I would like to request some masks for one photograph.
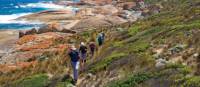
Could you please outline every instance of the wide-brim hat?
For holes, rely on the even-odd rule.
[[[76,50],[76,48],[73,44],[71,47],[72,50]]]
[[[84,42],[80,42],[82,43],[80,44],[84,46],[86,44]]]

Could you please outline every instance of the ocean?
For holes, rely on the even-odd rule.
[[[5,29],[29,29],[33,27],[37,27],[42,25],[42,23],[40,22],[31,22],[24,20],[15,20],[16,18],[30,14],[37,12],[38,12],[45,10],[66,8],[63,6],[57,5],[53,3],[55,1],[53,0],[0,0],[0,30]]]

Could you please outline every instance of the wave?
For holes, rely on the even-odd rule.
[[[22,16],[28,15],[33,13],[21,13],[19,14],[5,15],[0,15],[0,24],[9,24],[13,23],[20,24],[41,24],[41,22],[31,22],[24,20],[14,20]]]
[[[57,5],[51,2],[46,3],[48,2],[39,2],[37,3],[33,3],[25,4],[17,6],[16,7],[16,8],[20,7],[21,8],[40,8],[53,9],[61,9],[66,7],[67,6]]]
[[[0,14],[0,29],[6,29],[19,27],[20,29],[24,27],[31,27],[35,25],[40,25],[44,24],[44,23],[37,21],[18,20],[15,20],[18,18],[23,16],[30,15],[30,14],[44,10],[53,10],[62,9],[64,8],[70,10],[74,7],[68,6],[59,5],[52,3],[54,2],[45,1],[47,2],[40,2],[42,1],[35,3],[21,3],[13,4],[9,4],[9,6],[5,6],[3,10],[8,9],[4,12],[5,11],[1,11],[5,13],[7,14]]]

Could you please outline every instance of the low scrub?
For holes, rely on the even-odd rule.
[[[140,73],[130,76],[127,78],[126,79],[117,81],[112,83],[107,86],[108,87],[135,87],[136,85],[149,79],[152,78],[152,74],[146,73]]]
[[[48,76],[45,74],[37,74],[39,75],[35,75],[24,78],[19,80],[15,81],[13,86],[16,87],[43,87],[47,84],[48,80]]]
[[[112,54],[104,59],[103,59],[97,63],[93,66],[91,68],[89,71],[93,73],[94,73],[101,70],[106,68],[108,66],[114,61],[124,57],[128,55],[124,53],[112,53]]]

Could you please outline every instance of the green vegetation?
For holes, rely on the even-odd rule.
[[[124,80],[120,80],[115,82],[112,82],[112,83],[107,86],[109,87],[134,87],[138,84],[145,81],[146,80],[150,79],[151,77],[152,79],[152,74],[146,73],[139,73],[128,77]]]
[[[140,28],[140,27],[135,25],[131,27],[130,26],[129,30],[128,30],[130,35],[134,35],[138,33]]]
[[[115,52],[113,53],[109,56],[103,59],[94,65],[93,65],[89,71],[93,73],[94,73],[101,70],[106,68],[108,66],[114,61],[124,57],[128,55],[124,53],[119,53]]]
[[[171,63],[167,65],[166,68],[167,69],[171,68],[175,69],[180,68],[184,68],[185,66],[181,64],[177,63]]]
[[[164,69],[159,69],[155,68],[155,59],[153,58],[153,54],[152,49],[159,48],[163,46],[167,46],[164,48],[164,53],[167,53],[168,49],[172,47],[177,45],[178,43],[182,44],[183,43],[189,46],[188,42],[189,43],[198,47],[200,45],[197,43],[199,39],[193,41],[194,37],[199,37],[191,35],[195,32],[198,32],[200,28],[200,18],[199,14],[200,10],[197,6],[199,2],[198,0],[144,0],[148,3],[164,6],[160,13],[156,14],[140,20],[134,23],[129,29],[124,31],[118,28],[118,31],[110,30],[112,31],[107,31],[106,36],[107,41],[100,49],[95,56],[94,60],[87,62],[87,65],[94,64],[86,68],[90,71],[85,71],[88,72],[95,73],[96,76],[101,75],[103,71],[108,70],[108,67],[112,65],[116,61],[120,62],[120,63],[125,61],[126,64],[116,66],[116,71],[124,70],[124,72],[132,73],[129,75],[123,75],[127,73],[119,73],[121,77],[117,78],[117,80],[110,83],[108,87],[142,87],[144,86],[138,86],[144,82],[155,82],[155,84],[160,84],[163,80],[163,84],[166,81],[172,84],[176,87],[200,87],[200,77],[193,74],[194,69],[188,66],[177,63],[173,64],[167,64]],[[48,54],[39,57],[38,59],[41,60],[35,66],[31,66],[26,69],[23,69],[6,74],[0,76],[0,83],[3,84],[10,81],[15,80],[15,85],[23,86],[28,87],[43,87],[49,81],[47,74],[41,74],[37,75],[37,73],[49,73],[54,75],[58,74],[65,73],[66,66],[71,67],[69,62],[69,58],[65,58],[65,54],[57,55]],[[83,32],[70,42],[80,43],[77,41],[85,41],[86,43],[92,40],[95,41],[98,31],[87,31]],[[57,83],[55,87],[71,87],[70,79],[66,81]],[[175,55],[167,54],[161,54],[161,57],[170,59]],[[67,43],[67,41],[61,41],[59,40],[54,43]],[[186,55],[187,59],[194,54],[192,53],[188,53],[189,56]],[[183,48],[184,51],[187,55],[187,48]],[[104,81],[104,77],[98,79]],[[84,78],[85,72],[81,73]],[[88,82],[93,82],[95,81],[88,80]],[[186,36],[189,32],[190,36]],[[199,52],[194,49],[193,51]],[[109,30],[108,28],[104,30]],[[124,59],[122,61],[119,59]],[[156,80],[152,78],[158,79]]]
[[[67,80],[69,81],[62,82],[58,82],[56,86],[57,87],[73,87],[72,83],[71,85],[71,80]]]
[[[48,76],[45,74],[37,74],[39,75],[35,75],[24,78],[20,80],[18,80],[14,82],[15,86],[20,87],[44,87],[48,81]]]
[[[182,79],[180,80],[175,81],[179,84],[184,81],[185,82],[182,87],[199,87],[197,83],[200,81],[199,77],[195,77],[185,78],[186,74],[188,74],[192,71],[191,70],[189,67],[179,64],[168,64],[165,68],[160,70],[156,70],[144,72],[140,72],[135,74],[133,72],[133,75],[127,75],[122,79],[111,82],[106,86],[109,87],[137,87],[145,81],[148,81],[149,79],[153,79],[155,78],[160,80],[161,81],[162,79],[169,80],[173,80],[171,81],[178,79]],[[179,86],[175,86],[178,84],[173,85],[176,87],[181,87]],[[173,74],[172,72],[173,69]]]
[[[175,25],[171,27],[174,29],[193,29],[200,28],[200,21],[199,23],[195,23],[187,24]]]
[[[185,80],[183,84],[182,83],[181,87],[200,87],[200,77],[198,76],[195,76],[187,78],[183,79]]]
[[[147,50],[149,47],[149,43],[148,42],[140,41],[139,40],[137,41],[136,42],[131,44],[128,46],[128,50],[127,50],[130,54],[130,52],[137,53],[143,52]]]

